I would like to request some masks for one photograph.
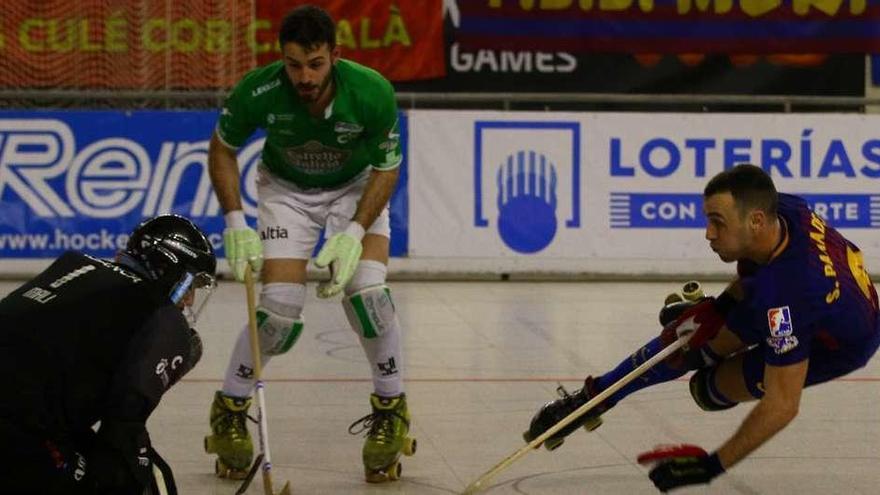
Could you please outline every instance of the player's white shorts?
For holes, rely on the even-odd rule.
[[[258,216],[258,229],[263,242],[264,258],[269,259],[281,258],[310,259],[322,229],[326,227],[325,237],[344,230],[353,217],[370,174],[369,169],[347,183],[334,189],[312,188],[306,190],[273,175],[261,164],[257,172]],[[366,233],[390,237],[390,226],[388,204]]]

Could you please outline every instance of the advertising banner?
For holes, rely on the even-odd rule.
[[[880,49],[880,0],[662,0],[644,1],[622,0],[579,1],[573,0],[480,0],[455,2],[462,19],[460,38],[463,45],[472,48],[536,49],[546,51],[578,51],[636,53],[809,53],[872,53]]]
[[[0,26],[0,86],[9,88],[202,89],[231,88],[248,70],[279,59],[278,30],[282,17],[303,1],[199,0],[183,2],[160,2],[153,0],[128,0],[117,2],[86,0],[78,2],[4,0]],[[442,77],[445,73],[441,0],[368,0],[357,2],[338,0],[318,0],[310,2],[326,7],[337,22],[339,44],[345,57],[376,69],[392,80],[410,80]]]
[[[125,244],[129,231],[145,218],[164,213],[176,213],[189,217],[205,230],[222,257],[223,216],[207,172],[208,140],[216,124],[217,112],[197,111],[108,111],[56,112],[0,112],[0,259],[51,259],[70,249],[81,250],[100,257],[111,257]],[[406,150],[406,118],[401,114],[401,137],[404,154],[400,184],[391,202],[392,256],[407,254]],[[237,151],[242,175],[241,189],[245,213],[254,226],[257,200],[254,179],[264,138],[257,136]]]
[[[654,43],[647,43],[632,51],[610,50],[603,52],[580,50],[576,47],[546,47],[538,40],[525,46],[508,45],[491,37],[477,39],[468,34],[467,27],[485,18],[485,2],[468,2],[445,0],[446,78],[395,84],[399,91],[466,92],[586,92],[596,93],[721,94],[837,95],[864,96],[865,52],[845,53],[775,53],[763,51],[756,53],[723,53],[704,50],[704,45],[694,43],[686,53],[661,53]],[[522,10],[514,0],[501,9],[492,9],[493,16],[514,21],[549,15],[553,12],[549,2],[532,2],[530,10]],[[681,22],[683,30],[689,22]],[[578,9],[570,4],[567,10]],[[514,35],[526,36],[518,31]]]
[[[184,2],[159,2],[152,0],[129,0],[114,2],[83,0],[79,2],[4,0],[0,28],[0,86],[18,88],[204,89],[230,87],[246,72],[255,67],[256,51],[254,36],[258,24],[254,22],[252,0],[199,0]]]
[[[325,8],[337,22],[337,42],[342,52],[342,56],[373,68],[392,81],[402,81],[434,78],[445,76],[445,69],[442,7],[441,0],[364,0],[357,2],[346,0],[313,0],[308,3]],[[260,29],[256,31],[258,47],[262,47],[257,60],[260,65],[277,60],[280,55],[277,46],[277,33],[284,15],[304,2],[290,0],[256,1],[257,16],[260,20]]]
[[[705,219],[702,213],[702,189],[714,174],[741,162],[760,164],[770,173],[780,191],[803,195],[817,212],[862,247],[868,257],[880,255],[880,117],[859,115],[688,114],[480,112],[410,111],[411,152],[410,193],[412,199],[409,253],[413,257],[494,258],[560,260],[606,260],[622,266],[621,260],[716,260],[704,237]]]

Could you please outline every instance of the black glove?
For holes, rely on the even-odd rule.
[[[670,490],[684,486],[698,484],[706,484],[725,471],[720,462],[717,453],[709,454],[701,448],[693,445],[684,444],[672,446],[662,446],[652,451],[641,454],[638,458],[639,464],[657,463],[649,473],[649,477],[657,488],[664,493]]]

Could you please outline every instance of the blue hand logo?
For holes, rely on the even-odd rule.
[[[504,243],[512,249],[520,253],[529,254],[537,252],[548,246],[554,237],[557,229],[556,208],[557,204],[556,185],[557,180],[555,167],[544,155],[531,151],[520,151],[508,157],[506,165],[502,164],[497,173],[498,201],[498,229]],[[517,164],[514,172],[514,160]]]

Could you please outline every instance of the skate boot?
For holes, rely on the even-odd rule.
[[[373,412],[354,422],[349,428],[349,433],[357,435],[367,429],[366,438],[362,452],[366,482],[378,483],[400,479],[402,469],[399,460],[401,453],[410,457],[415,453],[417,444],[415,439],[408,436],[410,421],[405,394],[396,397],[386,398],[371,393],[370,400]]]
[[[596,395],[593,377],[587,377],[583,388],[569,394],[561,384],[557,389],[560,398],[544,404],[532,419],[528,430],[522,434],[526,442],[531,442],[587,402]],[[545,440],[543,444],[547,449],[552,451],[562,445],[566,436],[570,434],[582,426],[588,431],[593,431],[602,424],[601,415],[614,405],[601,403]]]
[[[247,411],[251,404],[251,398],[238,398],[225,395],[220,391],[216,391],[210,413],[211,435],[204,437],[204,447],[206,452],[218,454],[215,463],[215,473],[219,478],[241,479],[245,478],[251,465],[253,454],[253,444],[247,429]]]

